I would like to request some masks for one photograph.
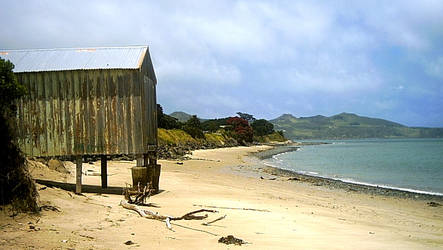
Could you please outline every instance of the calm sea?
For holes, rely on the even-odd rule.
[[[300,150],[276,155],[269,159],[265,160],[266,164],[300,173],[337,179],[349,182],[381,186],[421,193],[427,193],[443,195],[443,139],[366,139],[358,140],[325,141],[331,143],[325,145],[303,146]]]

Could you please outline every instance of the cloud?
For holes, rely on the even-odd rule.
[[[428,74],[432,76],[436,77],[440,79],[443,79],[443,55],[435,60],[428,62],[425,69]]]
[[[40,1],[5,1],[0,10],[0,20],[4,25],[0,26],[0,43],[2,48],[38,48],[90,46],[116,46],[148,43],[158,79],[158,100],[168,112],[181,110],[207,117],[234,114],[238,111],[250,112],[266,118],[273,118],[284,112],[304,115],[329,114],[343,111],[373,115],[413,124],[418,118],[431,125],[441,126],[443,111],[430,107],[441,107],[443,98],[441,83],[443,76],[443,19],[443,2],[436,0],[351,1],[339,0],[333,2],[304,0],[300,1],[196,1],[76,1],[66,2],[44,0]],[[432,116],[425,113],[434,112]]]
[[[205,85],[210,84],[227,86],[238,84],[241,80],[241,73],[238,68],[233,65],[221,65],[213,60],[208,62],[202,61],[194,61],[190,58],[188,62],[172,60],[158,62],[158,67],[156,67],[156,72],[160,79],[166,83],[171,82],[178,83],[182,82],[187,84],[188,88],[191,85],[197,86],[203,84]]]

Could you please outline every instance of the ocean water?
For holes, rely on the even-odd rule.
[[[443,196],[443,139],[367,139],[363,140],[347,140],[325,141],[332,144],[307,146],[303,146],[300,150],[276,155],[271,158],[264,160],[266,164],[276,167],[310,175],[319,176],[355,183],[386,187],[420,193],[429,193]]]

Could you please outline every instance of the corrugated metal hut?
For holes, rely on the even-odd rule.
[[[18,124],[19,144],[27,155],[36,157],[73,156],[96,155],[104,156],[126,154],[138,156],[138,165],[144,159],[144,167],[156,166],[157,127],[156,100],[156,79],[148,47],[144,46],[124,47],[78,48],[56,49],[9,50],[0,51],[0,57],[11,61],[15,65],[14,72],[19,80],[28,90],[28,94],[18,102]],[[106,156],[102,158],[102,186],[106,186]],[[81,172],[79,182],[81,187]]]

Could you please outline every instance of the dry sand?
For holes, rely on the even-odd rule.
[[[238,248],[259,249],[443,249],[443,207],[432,207],[427,205],[427,201],[381,196],[330,188],[296,181],[289,181],[285,178],[269,176],[259,171],[259,164],[245,155],[250,152],[266,149],[268,146],[256,146],[194,151],[192,160],[185,160],[181,166],[175,161],[160,161],[162,168],[160,186],[162,192],[150,198],[149,202],[156,203],[160,208],[148,208],[163,214],[178,216],[202,207],[195,205],[220,207],[217,214],[209,214],[209,218],[203,221],[179,221],[172,223],[173,231],[168,230],[163,222],[141,218],[138,214],[119,206],[122,195],[98,194],[91,193],[80,196],[64,190],[39,185],[41,204],[56,206],[60,211],[43,211],[40,215],[20,214],[12,218],[4,210],[0,212],[0,249],[189,249],[234,249]],[[131,182],[130,169],[136,162],[110,161],[108,169],[110,186],[122,186]],[[67,165],[72,174],[64,175],[37,164],[31,168],[35,178],[74,183],[74,164]],[[100,184],[100,177],[92,174],[100,171],[100,162],[83,165],[90,175],[82,177],[85,184]],[[218,243],[218,238],[231,234],[251,244],[236,246]],[[209,226],[202,226],[202,222],[218,218],[223,215],[227,217]],[[230,207],[263,210],[226,209]],[[128,241],[132,241],[134,245],[124,245]]]

